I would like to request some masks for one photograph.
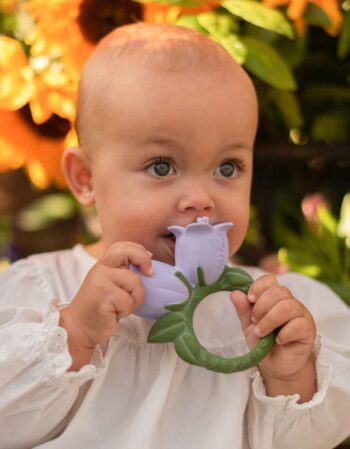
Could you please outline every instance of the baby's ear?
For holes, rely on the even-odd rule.
[[[95,204],[94,192],[92,182],[92,176],[89,162],[84,151],[80,148],[67,148],[64,153],[62,160],[62,169],[69,187],[72,193],[81,205],[89,207]]]

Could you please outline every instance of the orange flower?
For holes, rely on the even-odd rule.
[[[35,122],[39,124],[44,122],[50,118],[53,113],[70,120],[75,120],[75,97],[76,87],[72,81],[63,70],[62,66],[52,58],[43,54],[36,57],[27,57],[20,43],[15,39],[5,36],[0,36],[0,109],[9,110],[16,110],[29,103],[32,115]]]
[[[141,17],[142,6],[131,0],[29,0],[20,4],[35,20],[35,25],[24,38],[29,48],[29,56],[25,53],[19,42],[6,36],[0,36],[0,172],[24,166],[33,184],[39,188],[44,188],[53,182],[60,186],[65,185],[60,166],[60,162],[63,150],[75,140],[74,133],[69,131],[75,118],[75,99],[81,68],[99,40],[115,27],[137,20]]]
[[[179,7],[172,5],[165,5],[154,3],[145,3],[143,6],[143,20],[146,22],[158,22],[175,23],[178,17],[182,15],[188,15],[197,14],[203,12],[211,11],[219,6],[222,0],[209,0],[196,7]]]
[[[281,6],[288,5],[287,12],[288,17],[297,23],[297,28],[302,29],[304,25],[303,15],[308,4],[308,3],[312,3],[324,11],[331,21],[331,26],[326,28],[326,31],[333,36],[337,35],[341,27],[343,17],[340,10],[339,0],[263,0],[263,3],[267,6],[275,8]]]
[[[141,17],[141,5],[131,0],[28,0],[25,6],[36,20],[36,24],[32,33],[27,37],[26,42],[31,45],[33,54],[53,50],[60,53],[60,58],[68,72],[72,72],[73,77],[78,80],[82,67],[98,41],[114,28],[136,20]]]
[[[18,168],[24,166],[25,169],[30,179],[35,186],[42,189],[47,187],[53,182],[58,186],[62,188],[65,184],[64,178],[60,168],[62,154],[65,146],[65,139],[69,130],[69,122],[68,122],[54,115],[49,121],[42,125],[37,125],[31,120],[31,116],[28,106],[18,111],[0,111],[0,171],[5,171]]]

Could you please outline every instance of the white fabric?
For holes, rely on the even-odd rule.
[[[187,364],[177,357],[172,344],[148,344],[146,338],[152,322],[133,315],[120,321],[117,333],[111,339],[105,354],[98,347],[90,363],[77,372],[68,372],[71,360],[67,347],[65,330],[58,326],[58,308],[71,300],[95,261],[79,245],[70,250],[34,256],[14,264],[0,275],[0,445],[2,449],[120,449],[330,449],[350,433],[350,311],[329,289],[319,283],[296,274],[282,274],[279,281],[290,288],[296,297],[305,303],[316,319],[320,336],[315,347],[317,358],[318,391],[310,402],[298,404],[298,395],[267,397],[258,369],[228,375],[213,372]],[[238,320],[227,293],[220,293],[204,300],[195,314],[195,328],[200,341],[211,351],[227,356],[241,354],[247,351]],[[248,270],[254,278],[263,273],[253,268]]]

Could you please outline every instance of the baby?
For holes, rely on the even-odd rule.
[[[154,322],[132,314],[143,302],[143,286],[139,275],[129,269],[130,264],[136,265],[145,276],[152,276],[152,259],[174,265],[174,240],[167,228],[172,225],[185,226],[207,216],[211,224],[233,222],[234,226],[228,233],[230,256],[242,245],[248,225],[254,142],[257,125],[257,101],[252,83],[243,70],[221,46],[202,35],[183,28],[167,25],[136,24],[116,29],[100,43],[84,68],[79,89],[77,130],[81,147],[66,150],[62,167],[71,191],[83,206],[96,206],[102,230],[102,239],[91,246],[33,256],[18,262],[1,274],[0,319],[0,432],[3,449],[47,448],[104,449],[292,449],[299,448],[330,449],[350,433],[350,351],[349,310],[327,287],[296,274],[284,274],[278,279],[253,268],[247,269],[255,280],[247,295],[241,292],[220,293],[202,303],[195,315],[196,334],[205,347],[225,357],[244,353],[262,337],[278,329],[276,344],[259,366],[248,371],[227,375],[190,365],[178,358],[172,344],[147,344],[147,335]]]

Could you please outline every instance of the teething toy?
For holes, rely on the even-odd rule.
[[[249,353],[242,356],[227,358],[211,353],[200,344],[194,332],[193,323],[194,312],[201,301],[209,295],[216,292],[238,290],[247,293],[253,281],[249,274],[242,269],[231,267],[225,265],[228,258],[228,246],[227,231],[232,227],[232,223],[226,223],[215,225],[210,225],[207,218],[203,217],[185,227],[173,226],[168,229],[176,236],[175,255],[175,267],[158,261],[153,261],[154,275],[149,277],[141,275],[136,267],[131,267],[132,271],[137,271],[142,278],[145,291],[144,304],[133,313],[148,318],[157,319],[150,331],[148,337],[148,342],[157,343],[174,342],[176,352],[183,360],[191,364],[201,366],[213,371],[228,373],[243,371],[259,363],[267,354],[274,344],[275,335],[272,333],[260,339]]]

